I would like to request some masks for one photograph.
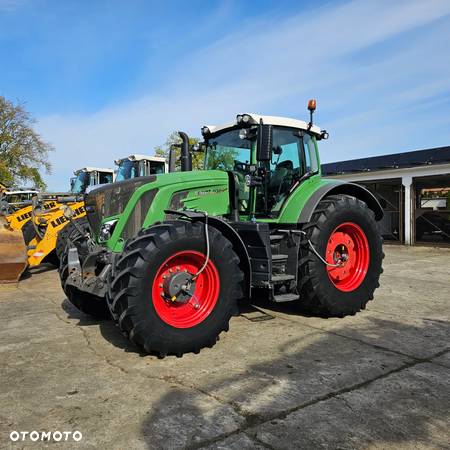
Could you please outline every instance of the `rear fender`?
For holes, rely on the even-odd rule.
[[[309,223],[315,210],[320,201],[327,196],[341,194],[349,195],[357,198],[365,202],[375,215],[375,219],[378,221],[382,219],[384,213],[382,208],[375,196],[367,189],[355,183],[349,183],[333,180],[317,189],[310,197],[302,209],[298,219],[298,223]]]

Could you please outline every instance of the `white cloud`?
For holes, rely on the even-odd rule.
[[[57,151],[54,155],[54,175],[50,179],[50,187],[61,189],[67,185],[71,170],[86,165],[111,166],[113,159],[132,153],[152,152],[154,146],[164,141],[169,132],[178,127],[197,136],[202,124],[228,121],[239,112],[248,111],[303,116],[306,98],[316,95],[319,99],[318,116],[327,118],[333,130],[331,141],[324,146],[324,161],[361,156],[376,149],[394,151],[394,145],[405,151],[405,145],[411,145],[410,139],[404,139],[417,116],[403,121],[399,111],[407,105],[450,90],[449,72],[450,60],[443,57],[450,35],[448,22],[431,28],[425,39],[415,42],[370,64],[360,62],[352,56],[357,52],[381,43],[399,34],[428,24],[450,14],[450,1],[428,1],[388,2],[378,1],[352,2],[338,6],[330,6],[284,19],[263,17],[249,24],[241,31],[209,45],[170,68],[163,69],[169,74],[166,85],[158,93],[149,88],[147,96],[84,116],[56,115],[40,118],[39,129],[42,135],[56,146]]]

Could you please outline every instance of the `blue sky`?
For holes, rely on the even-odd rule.
[[[2,65],[0,72],[0,94],[12,100],[20,99],[38,120],[36,127],[43,137],[56,147],[52,154],[53,174],[46,177],[49,189],[66,189],[73,169],[87,165],[112,167],[114,159],[133,153],[153,153],[154,146],[162,143],[172,130],[181,129],[198,136],[201,125],[230,121],[237,113],[250,112],[306,118],[306,102],[311,96],[318,100],[317,123],[330,132],[330,140],[321,144],[322,158],[325,162],[450,144],[450,4],[449,0],[369,1],[338,1],[316,2],[278,0],[172,1],[78,1],[0,0],[0,50]]]

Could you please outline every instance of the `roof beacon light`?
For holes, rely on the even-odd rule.
[[[313,112],[314,110],[315,112],[316,106],[316,100],[314,99],[310,99],[308,102],[308,110]]]
[[[310,99],[308,102],[308,109],[310,113],[310,120],[308,126],[308,131],[310,130],[313,124],[313,114],[316,109],[316,100],[314,99]]]

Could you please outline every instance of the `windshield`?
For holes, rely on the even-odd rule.
[[[90,178],[88,173],[84,171],[82,171],[77,174],[71,187],[71,192],[76,194],[84,192],[89,184],[89,182]]]
[[[252,141],[248,139],[241,139],[239,136],[241,130],[235,129],[217,135],[207,140],[206,144],[205,167],[204,165],[205,170],[212,170],[216,169],[221,170],[228,170],[233,171],[238,170],[242,171],[243,164],[250,164]]]
[[[116,181],[120,181],[129,179],[134,178],[138,176],[138,165],[136,161],[124,160],[122,161],[121,161],[119,165],[117,174]]]
[[[163,162],[150,161],[150,174],[161,174],[165,172],[165,163]]]

